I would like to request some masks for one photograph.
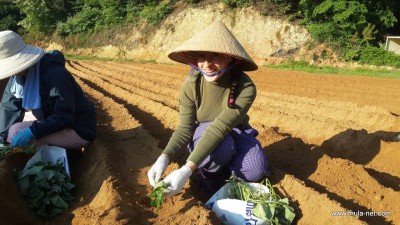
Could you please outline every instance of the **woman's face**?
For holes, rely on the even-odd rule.
[[[223,54],[208,52],[200,52],[198,53],[197,64],[198,66],[205,74],[210,75],[214,74],[214,73],[218,72],[227,67],[232,60],[232,57]],[[204,76],[206,80],[210,82],[218,80],[223,74],[222,72],[221,74],[212,77]]]

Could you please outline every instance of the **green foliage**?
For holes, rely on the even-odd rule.
[[[266,67],[278,69],[282,69],[298,71],[302,71],[310,73],[325,74],[337,74],[361,76],[381,77],[390,78],[395,78],[400,79],[400,70],[396,69],[392,70],[384,69],[378,69],[356,68],[339,68],[331,66],[319,66],[311,65],[307,62],[303,61],[287,61],[286,63],[278,65],[266,65]],[[383,51],[382,54],[386,54]]]
[[[171,13],[172,9],[171,3],[169,0],[165,0],[158,3],[155,1],[150,2],[148,5],[146,5],[140,13],[140,17],[144,18],[148,23],[154,26],[158,25],[167,15]]]
[[[17,31],[18,29],[18,21],[22,19],[21,14],[20,16],[19,10],[16,4],[11,0],[1,0],[0,3],[0,30],[10,30]]]
[[[379,66],[391,66],[395,67],[400,68],[400,55],[396,55],[395,53],[387,51],[382,48],[372,47],[373,46],[368,46],[360,51],[359,54],[359,62],[362,63]]]
[[[228,197],[254,203],[256,207],[251,211],[256,217],[267,220],[270,224],[274,225],[285,224],[290,224],[293,222],[295,215],[293,207],[289,206],[289,202],[287,198],[281,199],[279,195],[276,194],[272,185],[267,178],[264,180],[264,184],[270,192],[265,192],[262,188],[258,188],[250,185],[250,184],[239,179],[234,175],[228,180],[231,185],[228,191]]]
[[[19,173],[17,182],[30,207],[34,210],[36,215],[43,217],[53,217],[64,212],[64,211],[68,209],[68,202],[72,201],[73,198],[70,192],[74,185],[70,182],[70,178],[66,173],[63,164],[59,162],[55,164],[39,162],[32,165],[27,171]]]
[[[29,32],[34,32],[51,33],[53,32],[58,22],[66,20],[69,7],[67,0],[14,0],[24,16],[24,18],[18,23]]]
[[[221,2],[222,2],[226,5],[233,8],[237,7],[240,8],[246,7],[250,6],[254,4],[254,0],[221,0]]]
[[[33,155],[37,150],[36,146],[32,145],[24,147],[9,147],[11,146],[1,144],[0,147],[0,159],[4,159],[11,155],[19,153],[24,153],[29,155]]]
[[[183,0],[186,2],[192,5],[194,5],[199,3],[203,0]]]
[[[87,6],[86,6],[82,8],[82,11],[78,12],[74,17],[70,17],[65,23],[61,22],[57,24],[57,26],[56,33],[61,36],[67,36],[73,34],[87,33],[92,32],[95,30],[98,19],[99,21],[101,16],[101,12],[98,8],[94,8]]]
[[[361,49],[375,44],[378,39],[390,28],[394,26],[397,21],[395,14],[389,7],[386,1],[370,0],[300,0],[300,11],[304,18],[304,23],[315,40],[326,43],[332,47],[336,48],[346,60],[358,60],[361,56]]]
[[[151,193],[149,197],[151,198],[151,206],[156,208],[158,210],[161,206],[162,205],[164,200],[165,190],[167,187],[164,182],[165,181],[159,181],[156,185],[155,187]]]

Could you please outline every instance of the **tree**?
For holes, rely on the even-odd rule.
[[[71,9],[70,5],[68,0],[15,0],[17,5],[24,17],[19,23],[23,28],[30,32],[39,32],[49,34],[53,32],[56,26],[57,22],[66,20],[67,16]]]
[[[12,30],[17,32],[18,28],[19,28],[17,24],[19,20],[23,19],[22,18],[18,8],[15,3],[11,0],[0,0],[0,30]]]

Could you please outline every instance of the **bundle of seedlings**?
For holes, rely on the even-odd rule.
[[[281,198],[276,194],[270,181],[266,178],[261,184],[266,186],[265,187],[270,191],[266,192],[261,186],[255,186],[240,179],[233,174],[229,180],[230,186],[228,193],[228,198],[242,200],[242,201],[251,202],[255,204],[255,206],[252,211],[253,215],[261,219],[265,219],[267,221],[271,224],[275,225],[282,224],[291,224],[295,216],[294,209],[290,206],[287,198]]]
[[[27,201],[30,208],[32,208],[37,216],[49,218],[62,213],[68,209],[68,203],[73,200],[73,196],[71,195],[71,191],[75,186],[70,182],[70,178],[67,174],[64,165],[59,159],[55,164],[53,163],[38,162],[33,164],[25,171],[20,172],[17,179],[18,184],[22,193]]]

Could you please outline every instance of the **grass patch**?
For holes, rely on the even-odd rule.
[[[69,60],[89,60],[106,61],[113,61],[116,59],[108,58],[102,58],[94,56],[88,56],[76,55],[68,54],[64,54],[66,59]]]
[[[307,72],[309,73],[328,74],[349,75],[362,76],[378,77],[385,78],[395,78],[400,79],[400,69],[387,69],[355,68],[341,68],[326,66],[321,66],[323,67],[311,65],[304,61],[291,61],[286,63],[278,65],[265,65],[264,67],[279,69],[285,69],[289,70]]]

